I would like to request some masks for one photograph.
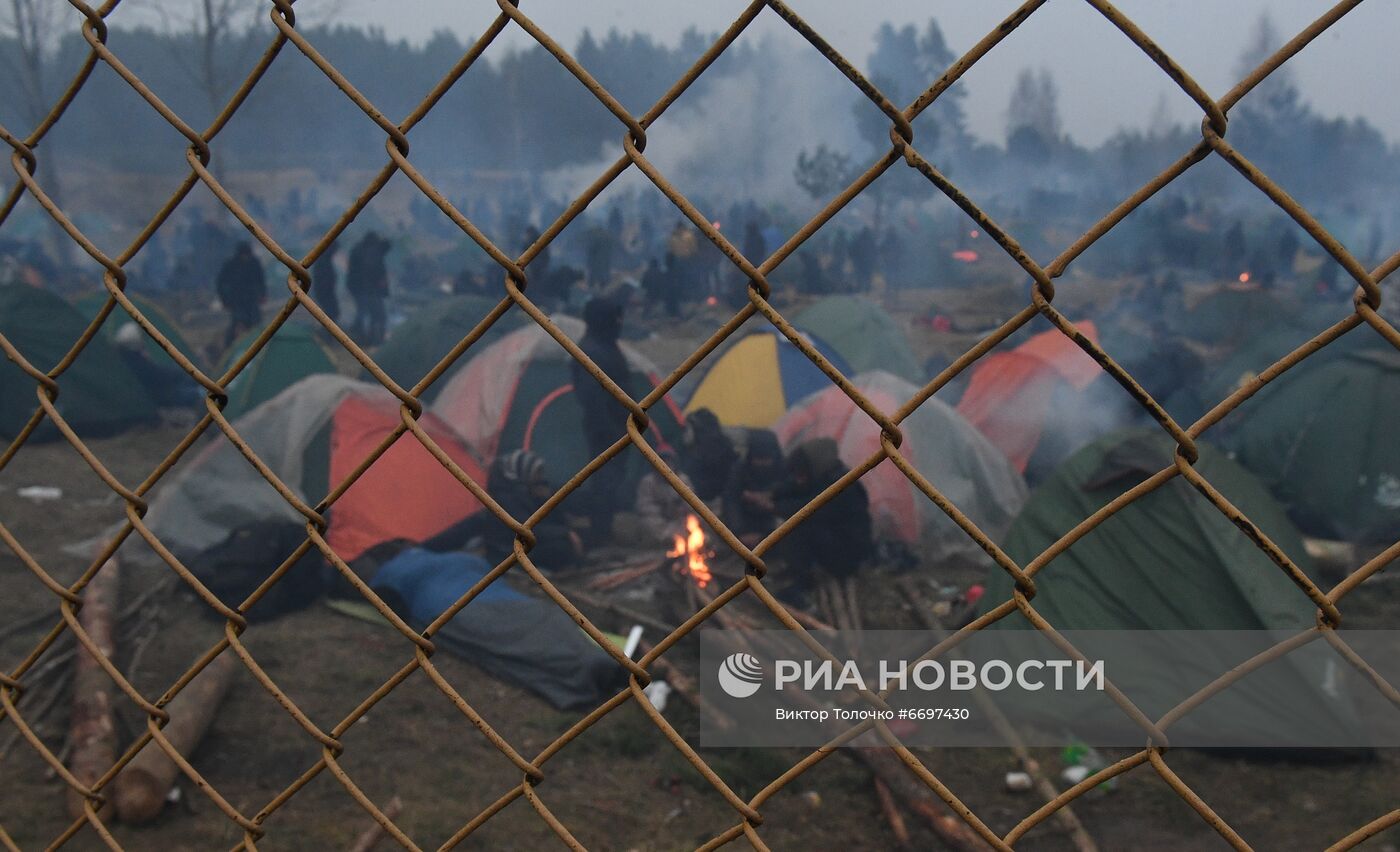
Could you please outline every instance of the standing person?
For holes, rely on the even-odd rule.
[[[388,275],[385,260],[389,247],[389,241],[373,230],[363,236],[350,251],[346,285],[349,292],[356,305],[356,312],[352,334],[361,337],[369,345],[375,345],[383,340],[386,322],[386,301],[388,293]]]
[[[238,244],[233,253],[220,268],[216,280],[216,291],[221,303],[230,315],[230,323],[225,336],[225,349],[243,332],[256,326],[260,319],[260,310],[267,293],[267,285],[262,267],[254,256],[251,243],[245,240]]]
[[[335,243],[331,243],[313,265],[309,271],[311,275],[311,287],[310,292],[317,304],[332,322],[337,322],[339,317],[338,282],[338,273],[333,262],[339,250]]]
[[[579,343],[584,353],[626,393],[631,394],[628,364],[619,344],[623,313],[623,305],[609,296],[597,296],[583,307],[586,331]],[[583,431],[591,456],[598,456],[625,434],[628,411],[578,360],[571,362],[572,383],[583,414]],[[591,534],[598,539],[605,538],[611,531],[613,516],[617,510],[625,477],[624,459],[614,458],[589,478]]]

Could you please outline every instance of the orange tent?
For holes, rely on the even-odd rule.
[[[347,562],[377,544],[394,539],[425,540],[482,509],[479,501],[410,433],[405,433],[333,504],[327,542]],[[335,487],[356,468],[401,421],[398,401],[388,397],[371,398],[351,395],[338,405],[331,423],[330,448],[330,486]],[[464,472],[479,484],[486,485],[486,474],[454,434],[438,417],[426,412],[418,421],[425,431]]]
[[[1094,360],[1057,328],[1037,335],[1013,349],[985,356],[973,366],[970,381],[957,407],[959,413],[1007,455],[1018,471],[1025,473],[1052,415],[1057,396],[1067,393],[1082,394],[1104,372]],[[1098,343],[1098,333],[1093,321],[1083,321],[1076,325],[1091,342]],[[1098,435],[1084,436],[1086,442]]]

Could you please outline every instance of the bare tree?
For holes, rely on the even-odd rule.
[[[231,94],[254,45],[249,29],[259,16],[266,13],[269,4],[237,0],[150,0],[148,6],[166,26],[174,56],[200,89],[212,113],[217,114]]]
[[[19,100],[30,130],[40,123],[52,105],[46,86],[45,67],[57,40],[57,19],[64,6],[44,0],[7,0],[6,6],[0,14],[0,34],[13,40],[13,51],[0,51],[10,72],[10,77],[17,85]]]

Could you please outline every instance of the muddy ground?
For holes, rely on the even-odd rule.
[[[736,821],[729,807],[635,707],[624,705],[550,760],[539,796],[589,849],[658,850],[695,848]],[[343,769],[381,806],[397,795],[404,804],[398,823],[421,847],[434,848],[519,780],[519,774],[420,672],[409,678],[344,736]],[[1384,750],[1370,760],[1332,765],[1256,760],[1177,750],[1167,756],[1173,769],[1258,849],[1321,848],[1400,804],[1400,756]],[[250,628],[244,637],[251,652],[315,723],[329,729],[413,656],[411,645],[391,630],[318,607]],[[69,446],[54,442],[27,446],[0,475],[0,520],[60,582],[70,582],[86,565],[62,546],[96,534],[121,518],[122,506]],[[241,812],[253,815],[318,760],[320,748],[247,673],[243,672],[192,763]],[[821,764],[766,803],[761,837],[774,849],[883,849],[896,844],[866,771],[839,754]],[[1073,807],[1102,849],[1166,850],[1222,848],[1226,844],[1147,766],[1121,777],[1114,791],[1082,798]],[[0,722],[0,816],[0,824],[21,849],[44,847],[67,825],[62,784],[8,722]],[[156,697],[205,649],[217,641],[221,629],[192,594],[181,590],[164,603],[150,633],[122,650],[118,662],[145,696]],[[345,849],[371,820],[331,774],[324,771],[267,820],[259,849]],[[434,658],[447,678],[522,754],[534,755],[583,714],[562,712],[443,653]],[[1041,803],[1034,793],[1006,793],[1001,779],[1016,764],[1008,750],[952,748],[917,753],[994,831],[1005,832]],[[55,599],[7,549],[0,551],[0,668],[10,672],[58,618]],[[176,850],[232,847],[242,835],[199,790],[182,782],[182,798],[150,826],[112,828],[125,848]],[[137,483],[184,433],[179,426],[163,426],[90,443],[122,482]],[[710,750],[701,754],[741,797],[751,796],[806,754],[797,750]],[[508,806],[465,841],[463,848],[537,849],[557,844],[546,824],[523,798]],[[914,627],[916,619],[885,573],[861,577],[866,627]],[[1376,581],[1348,598],[1348,619],[1359,626],[1393,626],[1400,617],[1400,584]],[[1025,837],[1020,848],[1054,850],[1073,848],[1052,820]],[[169,574],[168,568],[132,568],[123,577],[123,595],[132,598]],[[68,710],[64,701],[37,723],[50,749],[61,749]],[[698,730],[694,710],[674,698],[665,712],[682,735]],[[17,489],[36,484],[59,486],[62,500],[38,503],[17,497]],[[145,719],[125,702],[121,716],[123,739],[133,738]],[[915,569],[942,583],[976,579],[932,564]],[[666,351],[672,336],[653,338],[652,354],[664,367],[679,359]],[[917,848],[941,848],[937,838],[910,818]],[[697,651],[683,642],[670,653],[678,665],[693,669]],[[67,848],[100,849],[97,833],[85,828]],[[1054,750],[1033,750],[1039,762],[1057,772],[1061,764]],[[1400,839],[1393,830],[1364,848],[1396,849]],[[627,622],[592,612],[605,629],[626,630]],[[19,623],[43,611],[53,618],[14,633]],[[37,689],[19,708],[33,710],[43,694]]]

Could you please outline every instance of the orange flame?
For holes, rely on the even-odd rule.
[[[1239,273],[1238,280],[1241,283],[1248,283],[1250,280],[1250,273],[1247,271]]]
[[[952,256],[954,259],[964,263],[969,263],[976,262],[979,258],[978,252],[968,249],[953,251]]]
[[[666,557],[676,559],[684,557],[686,561],[686,569],[698,587],[705,588],[713,578],[706,560],[706,536],[696,516],[692,514],[687,516],[685,523],[688,535],[684,536],[678,534],[673,536],[673,548],[666,553]]]

